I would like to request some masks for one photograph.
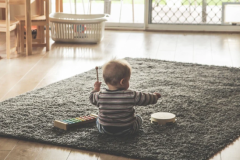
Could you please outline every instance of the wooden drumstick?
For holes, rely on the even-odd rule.
[[[98,67],[95,67],[97,76],[97,81],[99,81],[98,74]]]

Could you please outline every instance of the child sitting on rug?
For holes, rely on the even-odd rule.
[[[101,82],[96,81],[94,85],[94,90],[90,94],[89,98],[91,103],[99,108],[99,112],[98,117],[96,123],[98,129],[100,133],[105,133],[111,135],[122,135],[133,134],[137,132],[141,127],[143,120],[139,115],[135,115],[135,111],[134,106],[144,106],[157,103],[157,100],[162,96],[158,93],[152,93],[154,94],[140,92],[129,90],[129,82],[131,74],[131,67],[129,63],[125,60],[111,60],[103,66],[103,77],[105,82],[109,89],[104,89],[100,91]]]

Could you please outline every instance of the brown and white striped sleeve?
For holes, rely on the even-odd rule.
[[[91,103],[91,104],[96,105],[97,105],[98,102],[99,92],[92,91],[90,94],[89,99]]]
[[[157,95],[149,93],[135,92],[135,105],[141,106],[145,106],[151,104],[156,104],[158,99]]]

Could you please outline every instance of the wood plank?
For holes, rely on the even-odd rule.
[[[2,19],[5,20],[5,8],[6,6],[5,6],[5,2],[4,3],[0,3],[0,9],[4,9],[2,10]],[[4,14],[3,13],[4,12]],[[4,15],[4,16],[3,16]]]
[[[81,150],[77,149],[72,149],[70,154],[68,158],[66,159],[69,160],[80,160],[78,159],[87,160],[98,160],[99,153],[88,151]]]
[[[175,61],[175,51],[170,51],[161,50],[157,51],[155,58],[158,59],[162,60]]]
[[[41,144],[42,148],[42,149],[39,153],[35,159],[36,160],[66,160],[69,155],[71,151],[71,149],[66,147],[56,146],[45,144]]]
[[[38,15],[44,15],[44,0],[37,0],[38,8],[38,12],[37,10]]]
[[[41,14],[42,8],[42,2],[41,4],[42,0],[37,0],[36,3],[38,7],[37,10],[37,14],[39,15],[43,15]],[[37,35],[37,39],[40,39],[41,37],[39,32],[40,28],[40,26],[37,26],[37,33],[38,31]],[[32,17],[32,19],[33,19],[33,18]]]
[[[0,101],[4,100],[7,98],[8,94],[10,91],[15,93],[15,96],[19,91],[19,89],[14,87],[19,83],[19,81],[22,79],[27,76],[36,65],[36,64],[40,62],[40,61],[44,55],[42,54],[37,54],[39,55],[35,55],[28,57],[30,58],[23,57],[19,57],[16,59],[12,59],[10,65],[6,65],[5,68],[5,72],[6,74],[0,80],[0,84],[1,88],[0,93]],[[28,85],[24,85],[25,89],[28,88]],[[1,59],[0,63],[1,65],[1,61],[2,61]],[[29,80],[28,83],[30,84]]]
[[[60,4],[60,12],[63,12],[63,0],[60,0],[59,4],[60,2],[59,6]]]
[[[10,151],[15,147],[18,142],[18,140],[9,138],[1,137],[0,138],[0,143],[1,141],[0,146],[0,152],[2,150],[6,151]]]
[[[195,51],[194,52],[194,57],[193,55],[194,59],[194,63],[203,64],[209,65],[212,64],[212,55],[211,50],[197,50]]]
[[[41,43],[41,39],[32,39],[32,43],[33,42]],[[26,39],[24,39],[24,43],[26,43]]]
[[[33,42],[41,43],[41,39],[32,39],[32,43]],[[37,32],[37,34],[38,34],[38,33]]]
[[[57,12],[61,11],[60,10],[59,6],[60,8],[59,3],[60,0],[55,0],[56,8],[55,7],[56,11]]]
[[[2,28],[4,27],[0,27],[0,32],[7,32],[7,28],[6,27]],[[9,30],[12,31],[16,29],[16,25],[13,25],[9,27]],[[5,24],[5,26],[6,26],[6,25]]]
[[[0,20],[0,27],[6,27],[6,20]],[[10,25],[14,25],[18,23],[18,21],[16,20],[10,20]]]
[[[183,51],[179,50],[181,51],[176,51],[175,54],[175,61],[179,62],[183,62],[192,63],[194,62],[193,58],[194,54],[193,56],[193,51]]]
[[[49,51],[49,45],[50,47],[49,41],[49,37],[50,39],[49,34],[49,26],[50,28],[49,23],[50,23],[49,20],[49,0],[45,0],[45,8],[46,22],[47,22],[46,27],[46,51]]]
[[[37,33],[40,39],[40,42],[38,43],[44,43],[45,41],[44,37],[45,39],[44,26],[39,26],[38,29],[38,33]]]
[[[20,33],[19,37],[20,41],[20,52],[24,52],[24,41],[25,43],[24,36],[24,30],[25,32],[24,23],[23,25],[21,21],[19,26],[20,28]]]
[[[239,160],[240,158],[240,151],[239,153],[240,149],[240,138],[237,140],[232,144],[228,146],[221,152],[221,156],[222,160]]]
[[[6,25],[6,53],[7,59],[10,59],[10,52],[11,54],[10,47],[10,9],[9,0],[4,1],[6,2],[5,15],[6,13],[6,23],[5,21]]]
[[[39,143],[24,141],[19,141],[12,151],[11,152],[7,157],[5,160],[31,160],[36,158],[41,152],[43,148],[43,146]]]
[[[33,47],[46,47],[46,43],[39,43],[37,44],[32,44]],[[24,47],[26,47],[26,44],[24,44]]]
[[[21,52],[20,51],[20,35],[21,31],[20,28],[21,30],[20,26],[20,22],[17,26],[17,53]]]
[[[40,39],[42,40],[38,43],[44,43],[44,37],[45,39],[44,30],[44,26],[38,26],[38,34],[37,35],[39,39]],[[39,15],[44,15],[44,0],[39,0]],[[45,15],[46,17],[46,14]]]
[[[32,53],[32,38],[31,25],[32,27],[31,22],[31,7],[30,0],[26,0],[25,9],[25,17],[26,15],[25,19],[26,17],[25,23],[26,21],[26,45],[27,43],[26,50],[26,56],[31,55]]]
[[[223,160],[221,158],[221,154],[219,152],[218,154],[214,156],[211,158],[209,159],[212,160]]]
[[[31,59],[34,60],[35,66],[33,66],[27,65],[28,62],[22,62],[24,61],[21,62],[26,64],[23,64],[22,65],[22,69],[19,69],[19,75],[20,73],[19,77],[18,74],[14,72],[10,75],[6,75],[2,82],[0,80],[0,85],[6,82],[10,83],[11,80],[14,85],[12,89],[4,96],[4,99],[16,96],[25,92],[33,90],[38,84],[55,65],[58,60],[59,59],[51,58],[46,58],[44,57],[40,60],[37,58],[39,57],[30,56]],[[7,85],[6,84],[7,88],[4,87],[3,90],[5,91],[11,87]],[[24,75],[22,74],[25,74],[21,72],[26,72],[27,68],[28,69],[30,70]],[[38,59],[39,61],[37,62],[36,62]],[[15,63],[14,66],[16,65]]]
[[[45,21],[46,20],[46,16],[44,15],[40,16],[42,15],[35,15],[31,16],[31,18],[32,22],[37,21],[42,21],[40,20]],[[16,19],[20,21],[24,21],[23,24],[25,21],[25,15],[21,15],[19,16],[15,16]]]
[[[2,61],[0,62],[6,63],[6,61],[8,66],[8,63],[9,65],[8,60],[4,59],[6,58],[6,34],[5,32],[1,32],[1,27],[0,30],[0,38],[1,36],[0,40],[1,38],[0,42],[1,46],[0,44],[0,54],[2,49],[4,52],[4,54],[0,55],[1,56],[0,60]],[[13,50],[11,49],[17,46],[13,45],[15,44],[16,38],[14,34],[14,31],[11,31],[10,33],[10,44],[11,50],[10,48],[11,53]],[[1,74],[1,69],[6,69],[5,66],[1,64],[0,65],[0,66],[4,66],[4,67],[0,67],[1,68],[0,71],[0,78],[7,73],[6,72],[6,71]],[[11,54],[11,58],[17,57],[15,56],[17,55],[12,56],[12,54]],[[1,93],[1,88],[0,91]],[[9,29],[11,30],[11,28]]]
[[[11,64],[12,63],[5,59],[0,59],[1,60],[0,65],[0,66],[4,66],[5,67],[0,67],[0,82],[3,77],[4,79],[4,77],[7,73],[8,71],[9,73],[9,67]]]
[[[11,151],[1,151],[0,149],[0,160],[5,160],[5,159],[9,153]]]
[[[9,4],[12,5],[24,5],[26,1],[24,0],[9,0]],[[4,4],[3,3],[5,4],[5,0],[0,0],[0,4]],[[36,0],[30,0],[30,3],[32,3]]]

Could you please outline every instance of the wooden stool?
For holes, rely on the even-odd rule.
[[[38,34],[37,39],[33,39],[30,37],[28,37],[32,39],[32,43],[33,42],[37,42],[38,43],[33,43],[32,46],[37,47],[46,47],[46,51],[49,51],[49,0],[42,0],[40,1],[43,2],[45,1],[45,6],[39,6],[40,7],[45,8],[45,15],[35,15],[31,17],[31,22],[32,26],[38,26],[37,33]],[[24,29],[25,23],[25,16],[16,16],[18,17],[14,17],[19,21],[20,25],[20,34],[19,32],[20,50],[22,52],[24,52],[25,42],[24,36],[25,28]],[[43,29],[44,25],[46,28],[46,36],[44,36],[44,30]],[[45,39],[45,44],[44,41],[44,37],[45,37],[46,41]],[[43,5],[43,3],[39,3],[41,4]]]
[[[8,0],[0,0],[0,8],[5,8],[2,11],[3,20],[0,20],[0,32],[5,32],[6,34],[6,55],[7,59],[10,59],[10,56],[11,52],[16,52],[18,48],[17,49],[18,45],[17,42],[16,42],[14,47],[12,49],[10,45],[10,40],[11,34],[10,36],[11,31],[16,30],[18,26],[18,21],[11,21],[10,18],[10,6],[11,2]],[[16,34],[18,32],[15,32],[15,36]]]

